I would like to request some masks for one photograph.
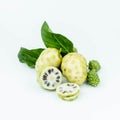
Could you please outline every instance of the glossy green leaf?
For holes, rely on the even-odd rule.
[[[41,53],[44,49],[43,48],[33,49],[30,50],[25,48],[21,47],[18,53],[18,57],[20,62],[25,63],[29,66],[29,67],[34,68],[35,66],[36,61]]]

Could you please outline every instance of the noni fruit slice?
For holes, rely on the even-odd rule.
[[[56,90],[57,94],[61,97],[63,98],[64,97],[73,96],[79,93],[79,86],[77,84],[73,83],[64,83],[60,85],[59,85]]]
[[[77,53],[69,53],[63,57],[61,65],[61,69],[63,74],[67,79],[69,82],[75,83],[79,85],[83,84],[85,82],[87,75],[87,63],[85,57]]]
[[[38,77],[38,83],[44,88],[50,90],[55,90],[59,84],[60,85],[62,82],[62,75],[59,69],[55,67],[49,66],[50,67],[46,67]]]
[[[62,57],[59,50],[55,48],[45,48],[47,49],[43,50],[36,62],[35,66],[35,70],[40,73],[45,67],[50,66],[59,67],[61,63]]]
[[[70,96],[63,96],[57,95],[62,99],[67,101],[71,101],[75,99],[79,96],[79,91],[77,94]]]

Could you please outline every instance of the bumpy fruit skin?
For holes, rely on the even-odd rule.
[[[96,60],[93,60],[89,61],[89,68],[90,70],[95,69],[96,71],[100,70],[101,67],[98,61]]]
[[[87,75],[87,82],[89,85],[94,86],[94,87],[98,85],[100,81],[99,77],[95,69],[93,69],[89,71]]]
[[[63,57],[61,65],[61,69],[63,74],[67,79],[69,82],[75,83],[79,85],[81,85],[85,82],[87,75],[87,63],[85,57],[77,53],[72,52],[74,53],[69,53]]]
[[[55,48],[46,48],[40,55],[36,62],[35,69],[36,71],[40,73],[42,70],[48,66],[50,66],[59,67],[61,63],[62,59],[62,57],[59,50]]]

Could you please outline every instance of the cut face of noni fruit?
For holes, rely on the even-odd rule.
[[[74,96],[75,95],[79,93],[79,86],[77,84],[73,83],[65,83],[60,85],[59,85],[56,90],[57,94],[62,97]]]
[[[50,66],[59,67],[61,63],[62,57],[60,53],[60,51],[55,48],[46,48],[40,55],[36,62],[35,66],[35,70],[40,73],[42,70],[44,68],[48,66]]]
[[[85,82],[87,75],[87,63],[85,57],[84,57],[81,55],[77,53],[68,53],[68,54],[64,56],[62,60],[61,69],[63,74],[67,79],[69,82],[78,84],[79,85],[83,84]]]
[[[41,86],[46,89],[51,90],[55,90],[59,84],[60,85],[62,82],[62,75],[60,71],[60,70],[55,67],[54,67],[48,66],[50,67],[46,67],[42,72],[40,76],[38,77],[38,81]]]
[[[62,99],[67,101],[71,101],[75,99],[79,96],[79,91],[77,94],[70,96],[63,96],[57,95]]]

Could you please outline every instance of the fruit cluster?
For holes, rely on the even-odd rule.
[[[73,52],[69,53],[62,58],[62,57],[59,50],[55,48],[45,48],[47,49],[43,50],[36,62],[35,67],[35,69],[37,73],[37,80],[40,85],[44,88],[48,90],[56,90],[57,93],[59,97],[65,100],[72,100],[78,97],[79,93],[79,85],[82,85],[85,81],[87,77],[87,63],[85,57],[75,52]],[[63,76],[67,78],[66,79],[69,81],[67,83],[63,83]]]
[[[77,54],[77,50],[72,42],[66,37],[61,34],[56,33],[52,32],[51,28],[49,26],[45,20],[41,28],[41,36],[43,41],[46,48],[29,49],[21,47],[19,52],[18,55],[19,60],[21,63],[25,63],[30,67],[35,69],[37,73],[37,80],[40,85],[45,89],[50,90],[56,90],[57,93],[59,97],[65,100],[73,100],[78,97],[79,93],[79,86],[83,84],[86,81],[89,85],[93,86],[97,86],[98,85],[100,81],[99,77],[97,73],[100,69],[101,67],[98,61],[94,60],[91,60],[87,66],[87,62],[84,56],[78,53]],[[63,78],[67,78],[67,82],[65,84]],[[88,65],[88,69],[87,68]]]

